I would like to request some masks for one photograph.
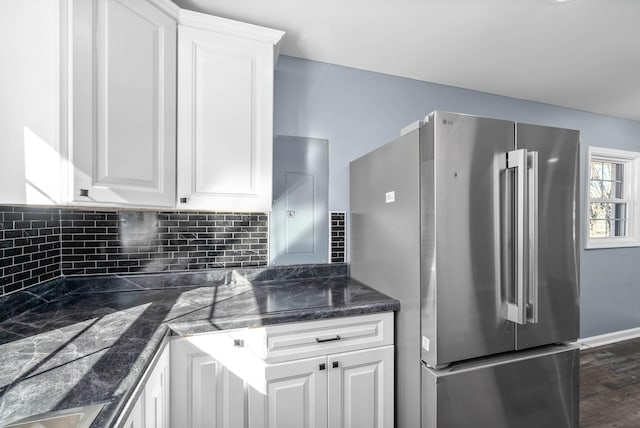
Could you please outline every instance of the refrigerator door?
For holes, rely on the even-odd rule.
[[[579,161],[579,131],[517,123],[516,128],[516,145],[518,149],[525,149],[530,152],[537,152],[538,161],[537,182],[538,191],[537,204],[537,254],[532,254],[538,261],[532,265],[537,265],[537,300],[535,290],[529,290],[528,312],[529,318],[537,309],[537,323],[516,326],[516,349],[522,349],[554,343],[567,342],[577,340],[579,333],[579,248],[578,244],[579,230],[579,189],[578,185]]]
[[[565,428],[577,428],[579,420],[579,347],[562,345],[529,350],[452,366],[443,370],[432,370],[423,365],[422,372],[422,428],[435,428],[440,427],[455,428],[480,427],[503,428],[538,428],[542,427]]]
[[[457,361],[514,350],[514,324],[507,320],[507,305],[506,286],[501,283],[501,182],[506,166],[506,153],[514,149],[514,122],[436,111],[430,115],[421,143],[421,220],[421,358],[431,367],[439,367]]]

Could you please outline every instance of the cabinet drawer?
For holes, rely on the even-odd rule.
[[[312,357],[331,353],[348,351],[393,344],[393,313],[376,314],[352,317],[338,318],[316,321],[303,322],[239,330],[229,333],[233,338],[242,340],[244,346],[257,356],[269,363],[285,361],[292,359]]]

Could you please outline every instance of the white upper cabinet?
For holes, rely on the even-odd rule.
[[[182,209],[261,211],[271,210],[272,167],[273,83],[276,48],[283,32],[180,9],[171,0],[66,0],[58,2],[35,0],[28,2],[12,2],[3,9],[7,18],[0,31],[10,42],[2,50],[3,58],[13,66],[0,70],[0,93],[6,101],[0,108],[3,125],[0,130],[0,178],[6,187],[0,194],[1,204],[57,204],[138,207],[175,207]],[[34,7],[43,12],[34,17]]]
[[[176,73],[176,20],[149,0],[78,0],[72,2],[72,18],[70,51],[69,142],[72,189],[71,201],[95,204],[154,206],[175,206]]]
[[[188,11],[181,10],[178,39],[178,207],[214,210],[271,210],[272,175],[273,81],[275,49],[284,32],[264,28]]]
[[[65,191],[62,182],[60,144],[60,74],[59,59],[60,41],[57,37],[61,12],[57,1],[45,0],[1,1],[0,28],[0,56],[2,63],[0,67],[0,204],[59,204]]]

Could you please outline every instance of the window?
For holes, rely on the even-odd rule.
[[[640,246],[640,204],[638,180],[640,153],[595,147],[589,147],[588,165],[586,243],[587,248],[598,248]]]

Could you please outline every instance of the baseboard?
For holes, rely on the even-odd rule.
[[[631,329],[623,330],[590,337],[582,338],[577,341],[580,345],[581,349],[588,349],[593,348],[640,337],[640,328],[633,328]]]

